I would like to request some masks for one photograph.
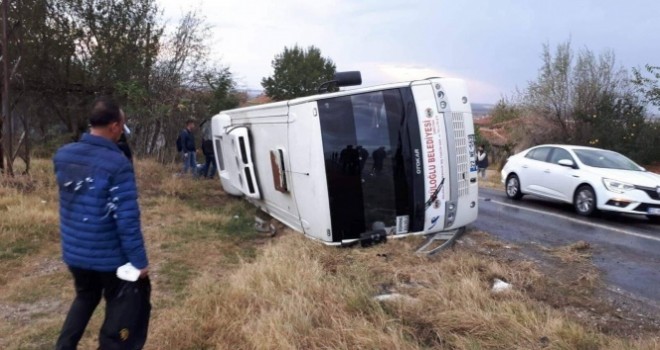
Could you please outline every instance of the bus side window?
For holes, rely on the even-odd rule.
[[[223,156],[221,144],[221,140],[217,138],[215,139],[216,151],[216,159],[217,159],[220,170],[220,171],[224,171],[225,169],[224,161]]]
[[[272,172],[273,176],[274,186],[276,190],[283,193],[287,193],[288,189],[286,175],[286,170],[284,166],[284,155],[282,149],[279,149],[270,151],[270,156]]]

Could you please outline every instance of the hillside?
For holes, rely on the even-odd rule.
[[[136,164],[141,200],[144,232],[151,263],[153,313],[147,349],[535,349],[657,349],[660,344],[658,326],[638,321],[609,308],[598,300],[596,291],[601,282],[598,272],[591,263],[588,248],[581,244],[538,251],[552,264],[543,266],[519,253],[518,248],[496,241],[485,232],[467,232],[454,249],[429,258],[412,255],[417,239],[394,240],[371,248],[329,248],[282,227],[275,238],[261,237],[251,229],[255,210],[243,201],[225,195],[216,181],[199,181],[171,176],[176,170],[145,159]],[[30,178],[0,179],[0,330],[0,349],[51,349],[73,296],[72,280],[60,259],[56,194],[50,160],[38,160]],[[103,318],[102,307],[95,314],[79,348],[95,349],[96,335]],[[490,290],[495,277],[511,283],[512,289],[497,294]],[[390,295],[379,301],[374,296]]]

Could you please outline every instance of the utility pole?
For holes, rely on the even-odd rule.
[[[7,159],[5,175],[13,176],[13,130],[12,119],[9,114],[9,92],[10,76],[8,50],[8,22],[9,0],[3,0],[2,7],[2,62],[3,78],[2,101],[2,115],[0,123],[0,126],[5,126],[6,132],[5,137],[0,139],[0,141],[4,141],[7,146],[5,159]],[[0,162],[5,160],[0,159]],[[0,127],[0,134],[2,130]]]

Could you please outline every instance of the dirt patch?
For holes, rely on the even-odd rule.
[[[40,300],[36,302],[28,303],[17,303],[10,304],[0,303],[0,314],[5,321],[16,324],[26,325],[32,322],[37,317],[44,315],[61,314],[65,306],[62,300],[53,299],[51,300]]]
[[[601,273],[591,261],[591,247],[586,242],[579,242],[566,246],[551,249],[537,244],[514,247],[496,244],[494,239],[488,234],[483,232],[473,232],[462,238],[458,246],[495,258],[499,261],[511,264],[527,262],[533,262],[542,274],[541,278],[536,279],[527,285],[515,287],[522,288],[532,298],[563,312],[587,327],[609,335],[632,338],[645,334],[660,334],[660,310],[632,297],[607,286],[601,281]]]

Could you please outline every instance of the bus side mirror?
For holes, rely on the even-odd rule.
[[[334,74],[334,81],[336,82],[336,86],[338,87],[351,86],[360,85],[362,84],[362,80],[360,71],[349,71],[345,72],[338,72]]]
[[[338,72],[333,75],[333,80],[325,82],[318,87],[318,93],[323,93],[328,92],[331,86],[338,88],[340,87],[360,85],[362,84],[361,74],[360,71],[348,71],[344,72]]]

